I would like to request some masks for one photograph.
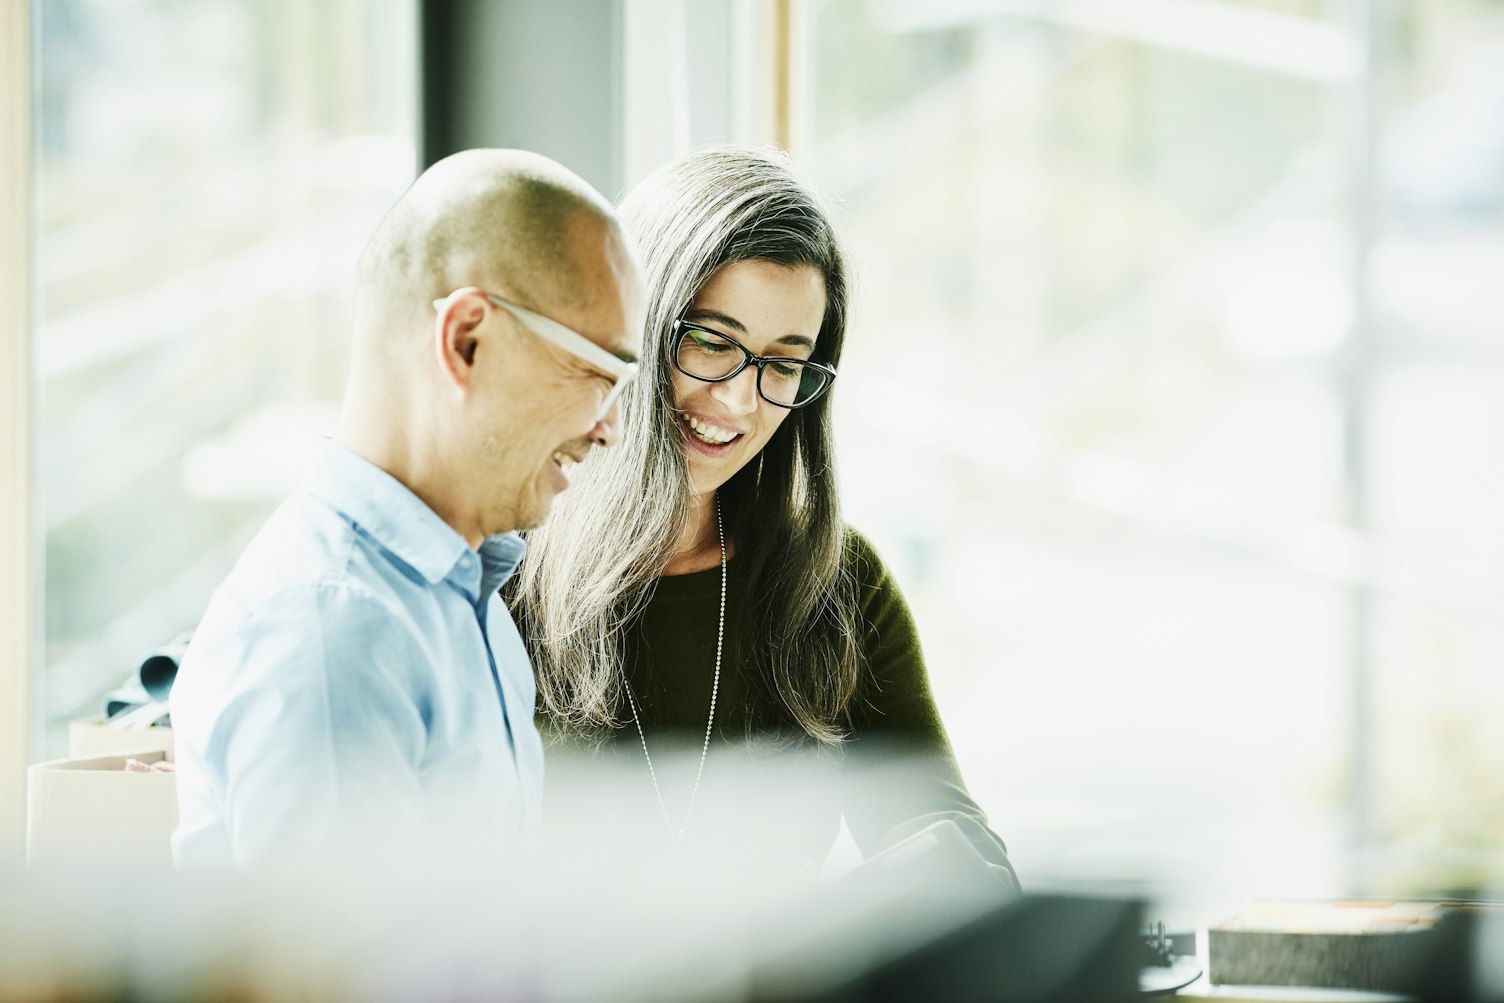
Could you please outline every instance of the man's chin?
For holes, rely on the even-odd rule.
[[[522,513],[517,521],[517,530],[522,531],[536,529],[545,523],[553,505],[553,496],[537,503],[528,510]]]

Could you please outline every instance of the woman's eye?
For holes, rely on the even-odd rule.
[[[796,378],[799,374],[799,367],[785,364],[772,364],[771,367],[777,376],[782,378],[789,379]]]
[[[697,348],[710,353],[714,353],[726,350],[730,346],[725,343],[713,340],[697,335],[692,335],[692,338]]]

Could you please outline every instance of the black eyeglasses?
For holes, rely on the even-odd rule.
[[[756,391],[765,401],[791,410],[811,403],[828,390],[837,375],[832,367],[811,361],[782,356],[758,357],[726,334],[680,319],[674,326],[676,343],[673,361],[676,368],[685,375],[706,382],[724,382],[734,377],[750,364],[757,366]]]

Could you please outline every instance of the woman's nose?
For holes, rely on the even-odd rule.
[[[749,365],[733,377],[723,382],[712,384],[711,389],[712,396],[733,414],[748,414],[756,409],[758,396],[756,387],[757,375],[756,365]]]

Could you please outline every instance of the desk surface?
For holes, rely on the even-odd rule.
[[[1210,1003],[1410,1003],[1412,997],[1367,991],[1300,987],[1278,987],[1215,985],[1205,975],[1167,999],[1180,1003],[1196,1003],[1201,1000]]]

